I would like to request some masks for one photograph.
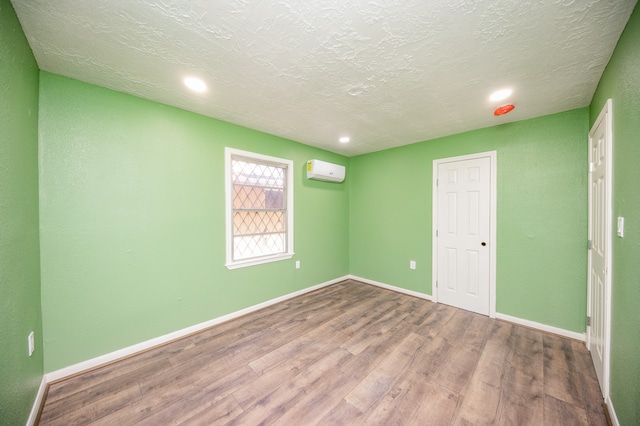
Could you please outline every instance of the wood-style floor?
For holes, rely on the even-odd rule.
[[[40,425],[332,425],[606,425],[602,399],[588,351],[582,343],[357,282],[345,281],[245,316],[129,358],[50,385],[40,419]]]

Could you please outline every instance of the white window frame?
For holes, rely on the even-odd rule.
[[[294,256],[293,220],[294,216],[293,211],[293,175],[294,169],[292,160],[284,159],[267,155],[225,147],[225,193],[226,215],[226,262],[225,266],[229,269],[234,269],[289,259]],[[286,246],[287,244],[286,252],[270,255],[233,261],[233,203],[232,160],[232,156],[240,156],[249,159],[254,159],[259,162],[269,162],[286,168]]]

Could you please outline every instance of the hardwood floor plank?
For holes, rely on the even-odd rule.
[[[479,357],[477,365],[464,392],[464,397],[457,410],[455,424],[491,424],[497,422],[500,405],[503,398],[503,388],[505,380],[505,367],[508,363],[512,350],[510,346],[512,327],[504,323],[496,322],[487,338],[482,352]]]
[[[88,405],[99,403],[102,399],[107,398],[113,395],[120,395],[127,394],[129,398],[140,395],[139,384],[139,380],[146,375],[161,375],[170,365],[166,359],[161,359],[153,363],[134,370],[131,375],[117,375],[111,379],[102,381],[101,383],[70,394],[63,398],[59,398],[50,404],[46,404],[41,415],[41,422],[46,423],[59,418],[66,418],[79,411],[80,407],[84,410],[89,411]],[[90,421],[97,419],[95,413],[85,417]],[[82,377],[78,377],[75,382],[82,383]],[[94,411],[92,407],[90,411]]]
[[[426,382],[426,386],[420,402],[412,417],[408,421],[407,425],[451,425],[458,405],[462,397],[455,393],[430,382]]]
[[[507,369],[503,383],[502,393],[497,416],[498,424],[512,425],[529,425],[534,426],[543,424],[544,420],[544,400],[543,383],[534,376],[525,373],[512,366]]]
[[[91,401],[82,406],[82,410],[74,409],[64,413],[64,415],[52,419],[44,418],[40,421],[52,425],[73,425],[88,424],[122,408],[125,407],[135,400],[139,400],[141,396],[137,385],[117,389],[117,391],[99,399]]]
[[[345,394],[357,384],[357,381],[351,376],[340,372],[328,374],[320,380],[316,380],[313,385],[313,389],[308,390],[295,401],[295,403],[274,423],[282,426],[312,424],[316,421],[329,413],[337,405],[342,401]]]
[[[397,330],[397,329],[401,322],[410,314],[397,309],[394,309],[375,321],[368,324],[366,331],[353,336],[343,344],[343,347],[353,354],[357,355],[364,351],[372,344],[379,340],[382,335]]]
[[[157,425],[174,423],[194,417],[201,411],[225,398],[232,395],[235,390],[252,385],[257,376],[248,366],[244,367],[216,380],[208,377],[205,373],[199,381],[183,383],[179,386],[168,386],[163,390],[158,388],[151,394],[144,396],[143,400],[128,407],[121,417],[127,421],[118,424],[143,425]]]
[[[454,345],[460,342],[476,315],[470,312],[461,310],[455,310],[453,315],[449,319],[440,329],[438,335]]]
[[[325,375],[314,383],[311,391],[306,393],[275,422],[280,425],[307,424],[312,424],[319,419],[327,416],[331,416],[336,408],[342,406],[343,397],[364,380],[389,353],[388,347],[395,347],[410,333],[397,332],[384,335],[386,340],[380,339],[371,349],[352,357],[342,364],[340,369],[336,371],[335,366],[330,367]],[[347,403],[350,412],[360,418],[362,413],[351,405]],[[393,336],[395,344],[385,344],[383,341],[388,343]],[[350,409],[355,409],[357,414]]]
[[[589,353],[583,343],[574,341],[381,288],[348,280],[268,307],[130,357],[49,385],[40,420],[41,425],[251,425],[255,424],[300,425],[483,425],[554,425],[575,424],[604,425],[602,398]]]
[[[377,323],[380,319],[385,317],[388,312],[399,306],[397,301],[390,300],[386,301],[381,299],[377,300],[372,300],[360,309],[358,309],[350,315],[345,315],[345,320],[340,325],[339,321],[335,324],[338,330],[345,334],[352,336],[360,330]]]
[[[434,306],[433,312],[429,315],[425,317],[423,322],[416,327],[416,333],[423,336],[430,336],[439,334],[442,330],[443,325],[447,323],[453,316],[456,312],[456,309],[442,304],[438,304]]]
[[[348,426],[354,425],[363,424],[363,413],[358,409],[343,399],[342,399],[339,404],[317,422],[313,424],[318,425]]]
[[[539,425],[544,423],[544,390],[543,381],[544,371],[542,357],[542,333],[514,326],[510,341],[512,349],[505,372],[502,389],[502,396],[499,407],[498,424]]]
[[[446,358],[442,357],[442,362],[434,365],[431,376],[432,381],[452,391],[457,394],[463,394],[463,390],[466,388],[472,377],[478,363],[478,359],[479,355],[477,351],[469,348],[465,345],[455,346],[450,345],[448,350],[442,353]]]
[[[425,343],[419,348],[416,356],[410,363],[408,367],[411,373],[421,377],[425,380],[429,380],[434,372],[436,372],[439,366],[445,363],[452,346],[439,336],[425,336]]]
[[[322,362],[339,347],[341,343],[346,337],[340,334],[334,333],[329,335],[323,335],[328,338],[325,340],[320,339],[313,342],[303,350],[299,351],[285,362],[281,362],[255,379],[250,387],[244,387],[233,393],[236,399],[242,407],[247,408],[249,407],[292,379],[315,363]]]
[[[427,425],[450,424],[456,408],[458,396],[452,392],[443,392],[440,387],[423,379],[415,377],[406,377],[400,382],[387,394],[383,400],[367,418],[365,424],[370,425]]]
[[[294,358],[302,352],[305,351],[312,353],[313,345],[320,341],[327,344],[336,343],[344,341],[347,336],[343,337],[328,325],[324,324],[315,328],[314,330],[286,343],[272,351],[248,363],[249,367],[253,369],[258,375],[261,375],[278,365]]]
[[[418,327],[426,322],[428,318],[432,315],[438,310],[438,306],[444,306],[442,305],[438,305],[430,301],[427,301],[422,299],[412,298],[414,303],[410,308],[409,311],[411,314],[406,320],[406,326],[410,327],[414,331],[418,334],[422,334],[418,331]]]
[[[546,394],[544,401],[544,424],[549,426],[553,425],[564,426],[587,426],[588,422],[585,411],[584,409],[571,404],[565,401]]]
[[[349,300],[348,296],[344,298],[345,294],[351,294],[354,286],[350,286],[348,280],[334,285],[323,288],[287,301],[270,306],[263,309],[217,325],[210,328],[201,333],[193,334],[192,339],[196,345],[204,344],[209,341],[214,341],[218,346],[221,342],[220,335],[232,333],[227,337],[229,341],[260,337],[269,328],[276,328],[290,320],[293,316],[304,314],[307,310],[312,309],[315,303],[324,303],[324,298],[330,298],[341,301]]]
[[[195,415],[182,422],[178,423],[179,425],[190,426],[210,426],[225,425],[232,419],[236,417],[242,413],[242,409],[232,396],[228,396],[220,401],[209,406]]]
[[[470,349],[478,352],[482,351],[492,327],[493,323],[491,319],[485,316],[477,314],[473,314],[471,320],[459,341]]]
[[[542,383],[544,370],[543,347],[542,332],[537,332],[527,328],[519,327],[514,327],[514,331],[511,335],[510,345],[513,350],[514,357],[509,361],[514,367],[535,376]]]
[[[412,333],[405,339],[385,359],[350,392],[346,395],[345,400],[358,409],[363,412],[367,411],[369,407],[378,402],[388,392],[404,369],[415,355],[420,347],[424,342],[424,338],[416,334]]]
[[[413,415],[425,393],[427,382],[423,380],[418,380],[410,381],[406,378],[400,378],[395,384],[386,394],[380,403],[374,406],[370,413],[366,416],[365,425],[391,424],[406,424]]]
[[[607,420],[602,405],[604,402],[596,376],[595,368],[591,359],[591,354],[583,349],[584,344],[580,342],[575,341],[571,342],[573,351],[576,356],[576,369],[579,373],[583,392],[585,409],[590,426],[607,425]]]
[[[375,370],[389,355],[393,351],[412,333],[409,327],[404,327],[379,336],[379,339],[372,343],[366,350],[355,356],[343,364],[337,367],[340,372],[352,378],[355,382],[354,387]],[[414,361],[409,361],[410,366]]]
[[[454,425],[472,424],[476,425],[487,424],[495,424],[498,414],[498,408],[500,404],[502,396],[501,387],[494,384],[495,380],[485,381],[480,378],[474,378],[465,395],[461,399],[460,403],[456,410]]]
[[[70,394],[79,393],[107,381],[112,381],[118,377],[134,374],[138,370],[148,368],[149,365],[157,361],[162,365],[168,360],[164,359],[172,354],[183,350],[184,341],[173,344],[168,344],[162,351],[152,350],[145,351],[135,355],[88,371],[59,381],[52,382],[47,397],[48,402],[53,403],[59,399],[64,398],[68,398]]]
[[[584,402],[584,397],[582,391],[582,382],[576,370],[576,364],[570,340],[550,335],[545,335],[543,339],[544,349],[544,378],[545,394],[553,396],[558,399],[565,401],[576,406],[581,406]]]
[[[341,348],[336,348],[319,362],[311,365],[302,373],[295,376],[285,384],[276,388],[248,407],[245,407],[244,412],[230,421],[227,425],[246,425],[269,424],[273,423],[280,417],[302,397],[305,393],[313,389],[313,384],[329,371],[334,366],[344,362],[353,355]]]

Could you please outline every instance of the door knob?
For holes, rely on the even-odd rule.
[[[486,242],[482,242],[481,244],[483,247],[486,246]]]

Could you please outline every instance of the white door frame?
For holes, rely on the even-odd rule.
[[[436,284],[438,277],[438,241],[436,235],[438,223],[438,189],[437,185],[438,173],[438,167],[440,164],[490,157],[490,214],[489,261],[489,318],[495,318],[496,313],[496,243],[497,179],[497,151],[489,151],[478,153],[433,160],[432,197],[432,296],[433,302],[438,303],[438,288]]]
[[[606,155],[606,185],[605,210],[606,214],[605,227],[605,266],[606,270],[605,277],[604,338],[603,383],[600,384],[605,403],[609,404],[610,358],[610,342],[611,304],[612,244],[613,232],[612,211],[613,151],[612,112],[612,99],[608,99],[589,133],[589,161],[591,161],[591,150],[593,137],[596,129],[601,122],[605,119]],[[592,286],[591,273],[591,251],[588,251],[588,283],[587,316],[591,317]],[[588,239],[592,241],[592,193],[591,176],[589,176],[588,183],[589,212],[588,217]],[[591,327],[587,325],[586,346],[590,350],[591,338]]]

